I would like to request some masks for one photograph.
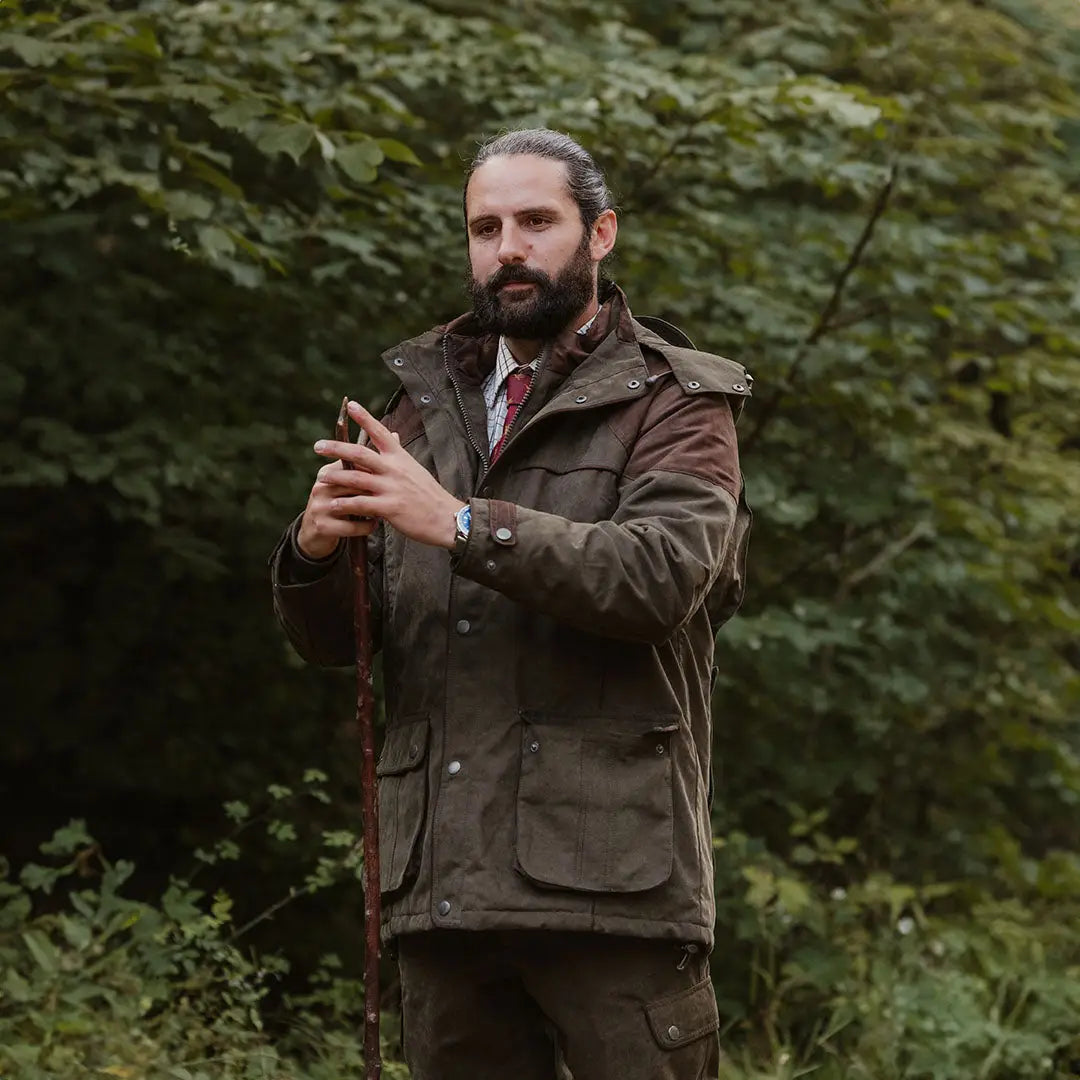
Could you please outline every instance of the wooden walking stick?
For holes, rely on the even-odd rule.
[[[365,939],[364,1048],[365,1080],[378,1080],[381,1076],[379,962],[381,912],[378,834],[378,798],[376,774],[373,709],[371,620],[365,537],[350,537],[347,546],[353,581],[357,687],[356,719],[361,745],[361,781]],[[349,442],[348,399],[343,400],[336,427],[336,439]],[[344,462],[345,469],[353,468],[350,463]]]

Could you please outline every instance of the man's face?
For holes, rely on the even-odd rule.
[[[568,192],[565,163],[531,155],[496,156],[478,169],[470,179],[465,200],[471,277],[470,287],[475,313],[486,327],[507,336],[531,340],[545,340],[556,336],[590,305],[596,289],[596,268],[590,231],[585,230],[577,205]]]

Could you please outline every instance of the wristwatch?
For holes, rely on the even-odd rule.
[[[455,515],[455,521],[456,527],[455,532],[453,554],[458,557],[462,555],[469,536],[471,524],[471,509],[469,505],[464,505]]]

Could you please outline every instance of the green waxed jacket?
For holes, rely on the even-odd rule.
[[[489,466],[481,382],[494,363],[495,339],[477,332],[469,315],[404,343],[384,356],[401,385],[384,421],[448,491],[471,503],[471,535],[461,556],[416,543],[385,526],[368,540],[373,611],[385,672],[387,728],[378,765],[384,932],[387,936],[433,928],[590,930],[711,944],[714,914],[710,813],[710,691],[715,629],[741,602],[749,518],[743,495],[733,421],[749,392],[750,377],[734,361],[671,345],[634,319],[616,289],[587,335],[566,334],[549,352],[501,456]],[[348,561],[340,554],[321,564],[306,561],[295,546],[295,521],[271,555],[276,613],[298,652],[313,664],[345,665],[353,660]]]

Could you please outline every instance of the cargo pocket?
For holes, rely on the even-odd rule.
[[[388,729],[376,771],[379,781],[379,801],[380,889],[383,894],[393,892],[415,876],[418,862],[418,842],[425,818],[427,798],[427,776],[426,763],[429,732],[428,716],[410,718]]]
[[[654,1002],[644,1007],[653,1035],[661,1049],[674,1050],[684,1047],[697,1040],[717,1032],[719,1028],[719,1018],[713,985],[708,978],[689,989]]]
[[[601,893],[636,892],[654,888],[670,878],[673,856],[673,796],[670,734],[678,729],[678,722],[664,718],[613,721],[585,718],[556,718],[525,712],[516,814],[516,855],[518,871],[537,885]]]

